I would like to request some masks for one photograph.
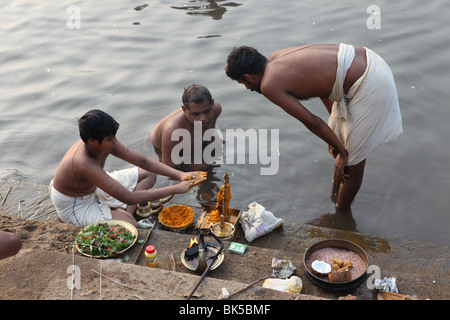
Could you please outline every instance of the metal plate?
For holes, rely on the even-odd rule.
[[[188,262],[185,256],[186,249],[185,251],[184,249],[181,255],[181,261],[186,268],[192,271],[196,271],[196,266],[193,265]],[[215,245],[211,243],[205,243],[207,247],[210,252],[209,256],[211,257],[216,254],[219,250],[219,248]],[[213,270],[217,268],[222,262],[224,258],[224,254],[225,253],[221,252],[212,266],[211,266],[210,270]]]
[[[102,221],[94,223],[82,229],[79,234],[83,233],[84,230],[92,226],[99,225],[97,224],[119,225],[125,228],[133,234],[134,238],[132,243],[128,247],[121,251],[116,253],[116,254],[105,256],[95,256],[82,252],[82,251],[79,244],[76,244],[76,247],[79,252],[83,255],[94,258],[103,258],[107,257],[109,258],[122,253],[126,251],[132,247],[135,243],[137,241],[138,235],[137,229],[131,224],[125,221],[119,220],[104,220],[106,221]]]
[[[222,230],[220,228],[220,222],[213,224],[210,229],[216,236],[222,239],[229,239],[234,233],[235,229],[234,225],[228,222],[225,222],[225,230],[222,234]]]
[[[186,205],[179,204],[175,204],[167,207],[162,210],[158,217],[160,224],[169,229],[176,230],[181,230],[189,228],[194,223],[195,217],[195,211],[190,207]],[[183,206],[188,207],[191,211],[192,209],[192,221],[182,226],[178,226],[176,227],[168,225],[163,222],[161,217],[164,216],[165,212],[165,210],[170,210],[169,208],[177,207],[178,206]]]

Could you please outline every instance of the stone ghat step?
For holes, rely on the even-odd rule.
[[[75,254],[37,250],[33,249],[26,249],[20,251],[16,256],[0,261],[0,299],[5,300],[100,300],[183,300],[188,297],[199,280],[200,276],[186,273],[142,266],[99,259],[94,259]],[[314,300],[319,298],[301,294],[287,293],[255,286],[247,288],[247,284],[237,281],[206,277],[192,296],[191,300],[217,300],[225,287],[231,293],[246,289],[231,297],[242,300]],[[73,277],[74,281],[72,282],[72,270],[74,270]],[[75,283],[73,290],[70,283]]]

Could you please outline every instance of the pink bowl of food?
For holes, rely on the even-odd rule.
[[[343,239],[330,239],[317,242],[306,251],[304,257],[304,266],[307,277],[315,284],[323,288],[333,290],[344,290],[353,288],[358,286],[366,279],[369,262],[368,256],[363,249],[354,243]]]

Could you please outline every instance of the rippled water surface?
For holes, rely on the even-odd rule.
[[[217,126],[222,129],[279,129],[279,147],[280,161],[278,174],[270,176],[260,176],[260,164],[224,164],[214,169],[214,174],[203,187],[173,200],[191,204],[214,199],[224,171],[229,172],[232,186],[232,207],[245,210],[250,202],[257,201],[282,219],[341,228],[349,225],[338,218],[330,198],[333,159],[328,155],[326,145],[295,120],[259,95],[228,79],[224,72],[226,56],[234,46],[251,45],[267,56],[277,49],[308,43],[347,43],[366,46],[383,56],[392,68],[397,84],[405,132],[396,140],[380,147],[368,158],[363,185],[352,208],[355,230],[381,236],[390,236],[449,244],[450,144],[448,89],[450,85],[448,58],[450,54],[447,17],[450,13],[450,3],[444,0],[352,1],[274,1],[264,0],[208,1],[204,0],[140,1],[133,0],[107,1],[10,1],[0,3],[0,125],[1,174],[5,177],[14,176],[45,184],[50,181],[63,154],[78,137],[76,119],[92,108],[101,108],[116,118],[121,125],[117,137],[127,145],[154,158],[154,152],[146,143],[146,136],[163,116],[180,106],[182,90],[194,82],[207,86],[224,109]],[[365,10],[372,4],[380,6],[380,29],[370,30],[365,23],[370,17]],[[304,103],[313,112],[326,119],[326,111],[319,100],[310,100]],[[107,170],[125,166],[121,161],[109,159]],[[170,183],[164,179],[159,179],[158,186]]]

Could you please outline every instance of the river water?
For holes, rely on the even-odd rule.
[[[180,106],[182,90],[194,82],[207,86],[224,110],[217,123],[220,129],[275,129],[279,134],[278,148],[269,151],[279,153],[278,171],[272,175],[260,175],[263,163],[249,164],[224,163],[214,168],[208,181],[188,194],[175,196],[174,201],[195,205],[204,202],[213,202],[224,172],[229,172],[232,191],[231,207],[245,210],[255,200],[283,220],[355,230],[376,235],[449,244],[450,150],[450,116],[448,100],[450,43],[447,18],[450,14],[450,2],[444,0],[346,1],[196,0],[35,1],[29,0],[11,0],[0,3],[0,123],[1,177],[13,177],[46,184],[50,181],[64,153],[78,138],[77,119],[94,107],[110,113],[121,125],[117,137],[125,144],[146,155],[157,157],[145,138],[162,117]],[[403,120],[404,133],[394,141],[379,147],[368,157],[363,184],[353,206],[351,223],[342,222],[330,198],[333,159],[328,154],[326,145],[297,121],[258,94],[250,92],[226,76],[224,70],[227,55],[234,46],[251,45],[267,56],[277,49],[309,43],[337,43],[341,42],[369,47],[382,56],[392,68],[397,85]],[[326,119],[326,110],[318,99],[304,102],[312,112]],[[117,169],[127,166],[119,160],[109,159],[105,169]],[[380,13],[367,14],[370,5],[378,6]],[[161,177],[156,186],[167,185],[170,181]]]

